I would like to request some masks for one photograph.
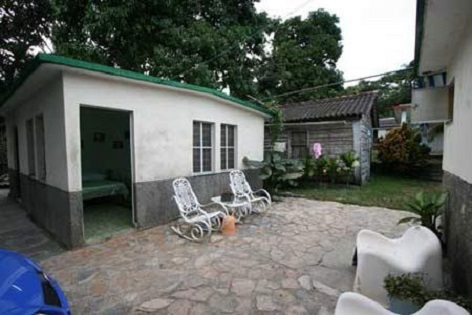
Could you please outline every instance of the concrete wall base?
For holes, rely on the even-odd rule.
[[[173,197],[172,179],[167,180],[139,183],[134,184],[135,196],[136,219],[138,226],[144,228],[167,223],[179,217],[179,212]],[[200,203],[204,204],[210,202],[210,198],[221,194],[226,191],[231,191],[229,184],[230,182],[229,173],[220,173],[216,174],[201,175],[188,178],[197,197]],[[254,191],[262,187],[262,182],[258,176],[259,170],[245,170],[245,175]]]
[[[472,297],[472,228],[472,184],[467,182],[452,174],[445,171],[443,177],[443,186],[449,193],[449,199],[445,219],[446,219],[445,230],[447,245],[447,256],[451,263],[453,284],[458,293]]]
[[[20,196],[21,203],[32,220],[45,229],[68,248],[74,248],[85,244],[83,221],[83,205],[81,192],[66,192],[43,183],[21,173],[19,179],[20,185],[20,192],[12,185],[11,196],[16,198]],[[167,180],[139,183],[134,184],[136,222],[139,228],[146,228],[171,222],[180,216],[173,197],[172,179]],[[229,173],[214,174],[188,177],[200,203],[209,203],[211,197],[219,195],[226,191],[230,191],[229,180]],[[246,177],[254,190],[262,188],[262,182],[258,176],[259,170],[245,170]],[[10,170],[10,175],[14,182],[17,178],[15,170]]]
[[[21,204],[26,210],[31,219],[49,232],[59,241],[68,248],[78,247],[85,243],[83,232],[83,209],[81,192],[66,192],[38,181],[20,173],[21,197]]]

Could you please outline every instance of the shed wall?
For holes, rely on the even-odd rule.
[[[336,121],[332,122],[308,123],[297,125],[286,124],[277,141],[287,143],[287,156],[291,158],[291,132],[307,131],[307,147],[310,149],[314,143],[321,143],[323,150],[323,154],[328,155],[338,155],[348,151],[353,150],[353,138],[352,121]],[[270,144],[271,139],[269,130],[266,126],[264,148],[267,151],[271,149]]]

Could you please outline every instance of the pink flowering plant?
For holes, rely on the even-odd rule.
[[[322,147],[320,143],[314,143],[312,149],[313,156],[314,156],[316,160],[320,158],[322,155]]]

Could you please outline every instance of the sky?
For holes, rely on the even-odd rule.
[[[339,16],[343,39],[343,53],[337,65],[340,70],[344,72],[344,79],[349,80],[382,73],[397,69],[413,60],[414,56],[416,0],[274,0],[261,0],[256,5],[257,10],[267,12],[269,16],[274,17],[288,18],[299,15],[306,17],[309,12],[322,8]]]

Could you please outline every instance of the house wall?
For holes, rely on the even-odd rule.
[[[126,80],[121,78],[99,77],[76,73],[64,73],[65,116],[68,171],[68,190],[74,192],[82,190],[81,175],[80,124],[80,106],[90,106],[100,108],[131,111],[133,125],[130,136],[133,142],[133,165],[135,212],[136,225],[144,227],[165,223],[177,216],[178,212],[172,197],[172,180],[178,177],[189,177],[202,203],[208,202],[211,196],[216,196],[229,189],[229,180],[228,171],[220,171],[220,124],[237,125],[237,168],[244,169],[242,159],[246,156],[254,160],[263,160],[264,118],[262,114],[250,111],[227,101],[201,95],[195,92]],[[214,123],[214,172],[202,175],[193,173],[193,120]],[[254,188],[260,187],[261,183],[253,171],[246,171]]]
[[[462,43],[457,49],[454,57],[448,67],[448,78],[449,84],[454,82],[455,91],[454,96],[453,121],[445,125],[444,142],[444,152],[443,167],[444,171],[443,184],[450,194],[446,215],[447,254],[451,262],[453,279],[457,290],[462,293],[472,297],[472,272],[470,268],[472,264],[472,210],[472,146],[470,137],[472,133],[472,21],[464,32]]]
[[[94,106],[100,108],[118,109],[131,111],[133,116],[134,162],[134,170],[135,182],[145,182],[175,178],[181,176],[192,176],[192,145],[193,121],[202,121],[214,123],[214,138],[215,142],[214,169],[219,173],[220,165],[219,155],[220,131],[220,124],[228,124],[237,125],[237,168],[245,168],[241,160],[245,155],[252,159],[263,159],[263,134],[264,116],[237,107],[233,104],[222,100],[213,99],[190,92],[153,85],[135,84],[124,81],[73,74],[64,74],[66,117],[67,159],[70,163],[68,167],[69,173],[68,190],[73,191],[81,190],[80,163],[80,117],[79,113],[80,105]]]
[[[63,97],[63,83],[61,75],[44,84],[43,88],[35,92],[33,96],[26,99],[14,110],[8,113],[5,120],[6,124],[8,154],[7,154],[10,179],[10,195],[15,198],[20,198],[21,205],[25,208],[31,218],[46,229],[66,245],[71,247],[80,243],[75,241],[80,239],[82,234],[81,216],[82,206],[79,194],[69,194],[68,185]],[[46,175],[44,179],[39,179],[37,169],[34,176],[29,175],[31,171],[28,166],[28,155],[26,129],[26,120],[35,119],[39,114],[43,114],[44,126]],[[19,165],[16,165],[14,134],[15,126],[18,131],[18,143]],[[79,215],[72,215],[71,208],[74,213]]]
[[[411,111],[411,123],[447,120],[449,118],[448,109],[448,104],[449,96],[448,87],[443,87],[439,88],[426,88],[413,90],[412,95],[412,100],[413,108]]]
[[[472,24],[469,23],[462,45],[458,50],[453,60],[448,68],[448,83],[454,82],[455,91],[454,94],[453,121],[445,126],[444,169],[450,173],[457,175],[467,182],[472,183],[472,153],[471,138],[463,135],[472,135],[472,126],[471,122],[472,114],[472,95],[471,91],[472,85]]]

